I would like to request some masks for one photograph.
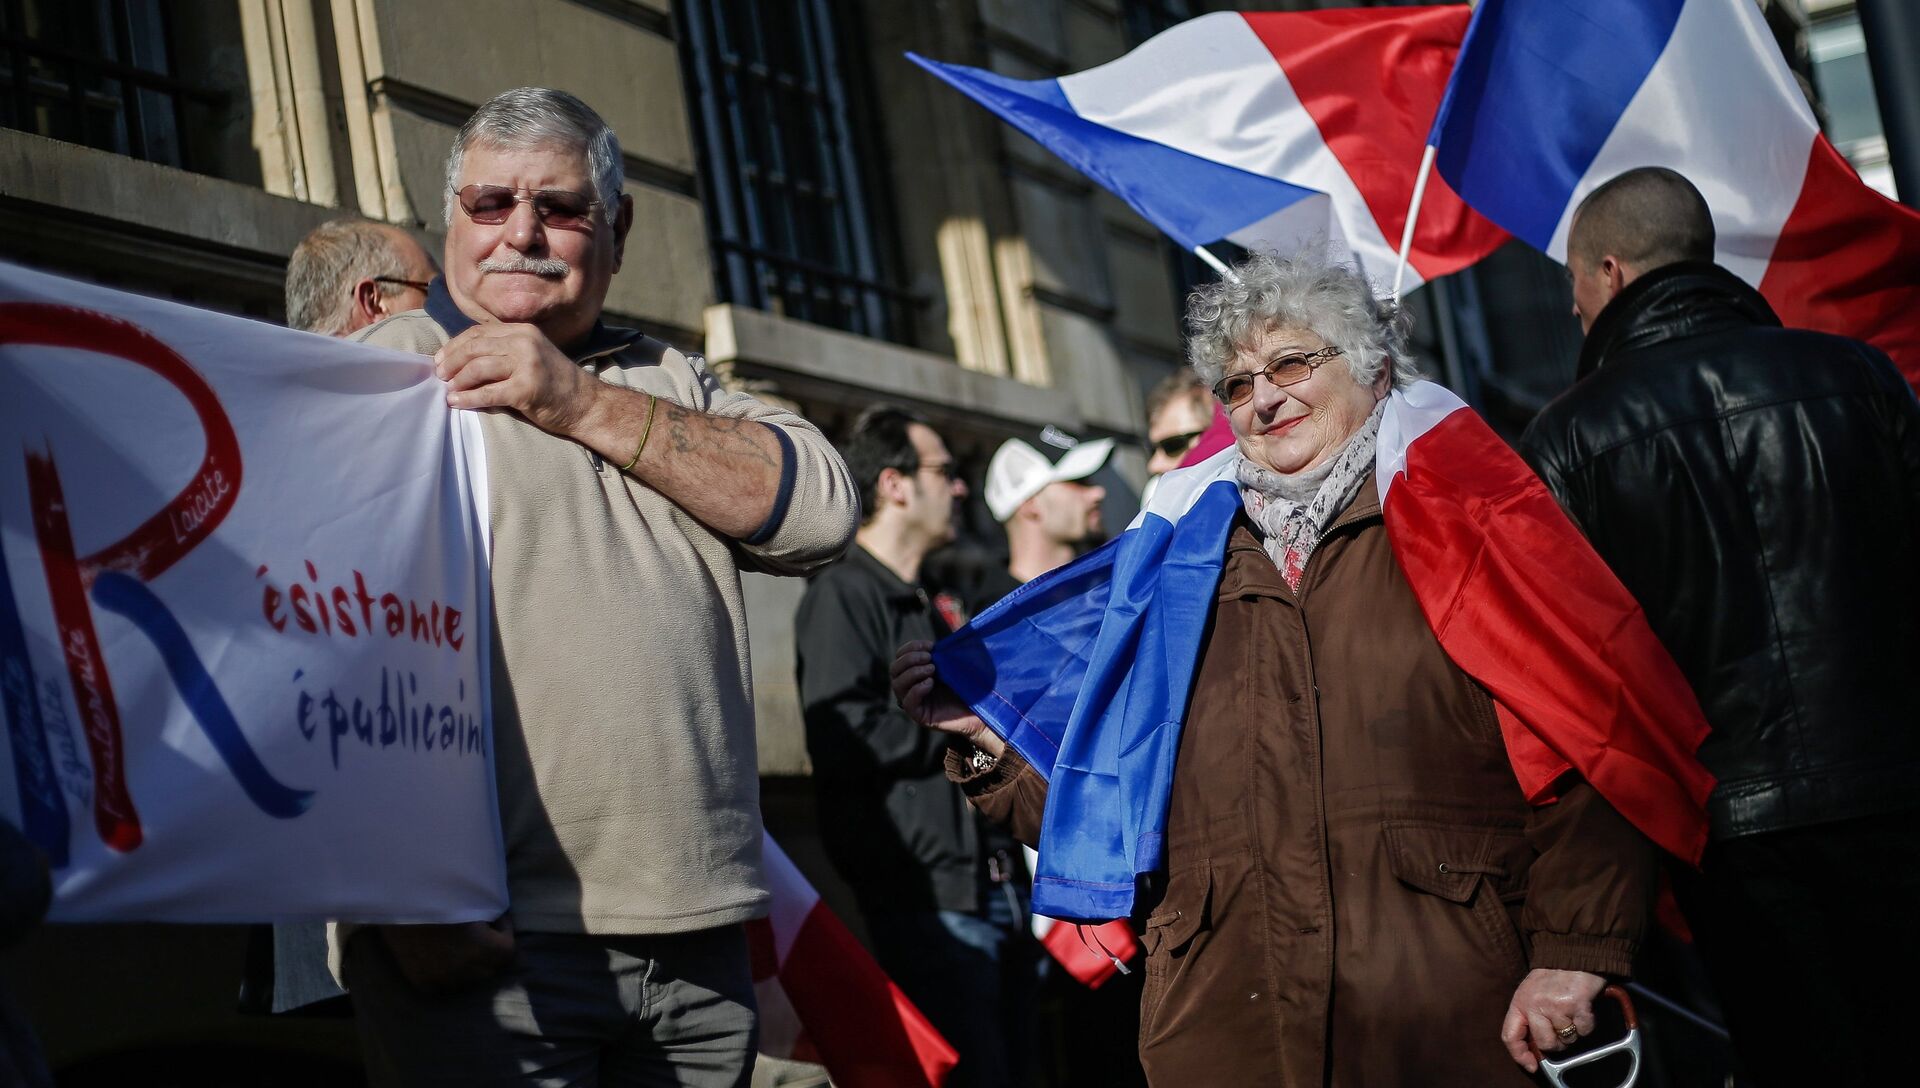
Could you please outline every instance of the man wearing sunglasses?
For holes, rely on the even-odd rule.
[[[701,360],[600,318],[633,218],[617,138],[593,110],[564,92],[529,87],[495,96],[460,129],[448,162],[445,275],[431,284],[424,311],[389,318],[361,336],[366,342],[431,354],[451,407],[478,411],[488,458],[493,632],[491,667],[496,776],[508,867],[509,912],[491,925],[382,926],[345,935],[341,966],[370,1053],[385,1056],[401,1084],[639,1083],[721,1087],[747,1084],[757,1026],[745,921],[766,914],[753,708],[740,569],[802,574],[837,558],[853,535],[859,507],[845,464],[818,430],[792,413],[722,388]]]
[[[1189,368],[1183,366],[1156,385],[1148,394],[1146,401],[1149,454],[1147,469],[1151,476],[1158,476],[1179,467],[1183,459],[1214,421],[1215,402],[1207,388]]]

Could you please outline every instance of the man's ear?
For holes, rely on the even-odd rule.
[[[624,253],[624,243],[631,229],[633,221],[633,204],[631,196],[623,193],[619,200],[613,224],[614,236],[613,271],[618,272],[622,265]]]
[[[372,324],[381,320],[388,315],[386,297],[381,293],[380,285],[370,278],[363,278],[355,283],[351,292],[353,311],[360,325]]]
[[[1609,299],[1619,294],[1629,280],[1629,274],[1623,262],[1615,256],[1607,255],[1602,258],[1597,268],[1608,287]]]
[[[897,502],[905,503],[906,499],[902,491],[906,480],[906,474],[895,468],[888,467],[882,469],[876,483],[876,496],[882,506]]]

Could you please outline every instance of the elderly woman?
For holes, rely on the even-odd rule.
[[[1559,782],[1556,804],[1530,806],[1516,781],[1490,695],[1443,652],[1392,552],[1372,474],[1383,399],[1396,384],[1414,380],[1394,317],[1354,271],[1314,261],[1256,257],[1236,268],[1240,280],[1200,288],[1189,301],[1190,363],[1230,411],[1243,509],[1230,531],[1172,768],[1164,841],[1165,867],[1135,899],[1148,972],[1140,1015],[1140,1057],[1154,1085],[1264,1084],[1352,1086],[1528,1084],[1537,1057],[1593,1030],[1592,1003],[1608,977],[1627,975],[1647,914],[1656,870],[1652,845],[1590,786],[1575,778]],[[895,665],[895,693],[917,721],[959,737],[947,767],[977,807],[1038,847],[1048,782],[937,681],[927,643],[905,646]]]

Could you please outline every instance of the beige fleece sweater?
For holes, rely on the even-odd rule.
[[[522,930],[616,934],[674,933],[733,923],[766,914],[754,716],[740,568],[800,575],[838,558],[853,538],[859,502],[846,466],[824,436],[804,419],[743,394],[724,391],[701,361],[637,333],[602,329],[577,360],[611,383],[656,394],[692,409],[765,423],[784,439],[783,495],[767,525],[747,543],[721,537],[662,496],[575,443],[549,435],[509,412],[483,414],[489,479],[493,606],[492,705],[498,791],[507,855],[511,918]],[[365,342],[422,353],[435,352],[449,336],[425,310],[391,317],[359,335]]]

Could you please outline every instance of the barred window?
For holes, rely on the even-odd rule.
[[[866,142],[877,126],[857,112],[868,97],[849,88],[850,31],[856,28],[839,0],[684,0],[677,6],[679,34],[702,169],[701,179],[718,295],[726,301],[877,338],[906,341],[911,330],[911,296],[891,282],[892,240],[883,189],[862,172],[862,164],[884,161]]]
[[[162,0],[0,0],[0,125],[169,165],[185,166],[180,117],[184,101],[219,102],[219,96],[187,86],[174,76],[166,15]]]

